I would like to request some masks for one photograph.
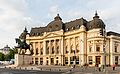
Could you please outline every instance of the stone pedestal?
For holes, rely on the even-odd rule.
[[[15,54],[15,66],[30,65],[32,63],[32,59],[31,55],[29,55],[23,54],[25,55],[21,54]]]

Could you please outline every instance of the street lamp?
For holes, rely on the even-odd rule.
[[[80,39],[80,67],[81,65],[81,61],[82,63],[81,56],[81,52],[83,45],[82,46],[83,41],[84,40]]]
[[[74,63],[74,68],[76,64],[76,59],[75,50],[74,51],[74,57],[73,55]]]
[[[106,60],[106,56],[105,45],[106,45],[105,40],[105,29],[101,28],[100,31],[100,35],[102,35],[104,39],[103,42],[103,54],[104,52],[103,58],[103,62],[104,60],[103,65],[103,70],[105,71]]]

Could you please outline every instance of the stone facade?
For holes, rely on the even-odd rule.
[[[31,46],[31,50],[33,53],[32,58],[32,62],[33,64],[42,65],[72,65],[74,64],[80,66],[87,64],[90,66],[94,66],[98,64],[114,65],[112,64],[120,65],[120,34],[113,32],[106,32],[105,25],[104,23],[99,17],[96,13],[92,21],[86,21],[85,19],[81,18],[82,19],[77,19],[73,21],[65,23],[62,22],[62,20],[58,14],[54,19],[55,20],[51,22],[46,26],[44,27],[32,28],[30,33],[26,36],[26,39],[27,43],[33,45]],[[105,36],[101,35],[100,30],[103,29],[104,31],[104,35]],[[103,48],[104,46],[104,41],[105,43],[105,52]]]

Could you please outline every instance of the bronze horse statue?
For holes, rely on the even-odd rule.
[[[25,49],[25,53],[28,48],[30,51],[30,45],[27,44],[25,40],[23,41],[19,40],[21,39],[16,38],[15,41],[16,39],[16,43],[18,43],[18,44],[17,48],[21,48],[20,49],[19,55],[22,49]]]

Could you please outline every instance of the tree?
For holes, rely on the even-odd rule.
[[[15,51],[16,50],[10,49],[9,48],[9,53],[4,56],[4,60],[7,61],[11,61],[9,60],[14,59]]]
[[[14,59],[15,52],[13,51],[15,50],[9,49],[9,53],[10,59]]]
[[[4,61],[4,54],[0,52],[0,61]]]
[[[11,55],[7,54],[5,55],[4,56],[4,60],[6,61],[10,61],[10,56]]]

